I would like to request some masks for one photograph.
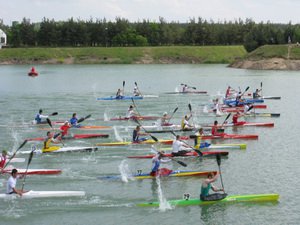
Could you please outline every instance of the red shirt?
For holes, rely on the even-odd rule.
[[[64,136],[68,134],[68,129],[71,127],[68,125],[64,125],[60,127],[60,129],[62,132],[62,136]]]
[[[1,159],[0,164],[0,168],[3,168],[5,165],[6,161],[6,157],[3,157],[1,154],[0,159]]]
[[[211,134],[214,136],[218,134],[217,130],[218,128],[217,124],[216,126],[215,124],[212,128]]]
[[[232,123],[235,123],[233,124],[238,123],[239,114],[238,116],[238,114],[234,114],[232,118]]]

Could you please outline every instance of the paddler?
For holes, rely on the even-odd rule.
[[[199,129],[195,134],[196,138],[195,139],[195,143],[194,148],[196,149],[200,149],[201,145],[201,139],[204,133],[203,128],[199,128]],[[206,147],[206,144],[208,144],[207,148],[209,145],[210,144],[206,143],[205,144]]]
[[[123,96],[123,94],[121,90],[122,89],[118,89],[116,95],[116,99],[121,99]]]
[[[0,169],[4,168],[5,164],[6,164],[7,156],[7,151],[5,150],[3,150],[1,155],[0,158]]]
[[[253,99],[256,99],[261,97],[260,93],[262,89],[258,90],[260,89],[256,89],[256,90],[253,94]]]
[[[213,173],[209,173],[207,177],[207,179],[203,180],[201,188],[200,198],[202,201],[206,201],[219,200],[220,198],[220,193],[210,194],[209,193],[209,192],[211,188],[214,192],[223,191],[225,190],[223,188],[219,188],[219,189],[212,185],[212,183],[216,181],[219,175],[218,171],[215,176]],[[222,195],[224,195],[223,193]]]
[[[6,194],[17,194],[21,196],[22,196],[22,194],[27,192],[28,191],[24,191],[20,189],[16,189],[17,180],[18,178],[22,178],[24,176],[18,176],[18,172],[17,169],[12,169],[11,175],[8,180],[7,183],[7,187]]]
[[[134,109],[133,105],[130,105],[128,109],[126,114],[126,118],[130,119],[131,118],[138,116],[138,115],[134,110]]]
[[[138,136],[143,135],[147,135],[145,134],[141,134],[140,131],[140,126],[138,125],[133,131],[133,137],[132,142],[134,143],[138,143],[144,141],[148,140],[146,139],[148,138],[141,138]]]
[[[139,96],[142,94],[138,91],[140,90],[136,87],[138,86],[135,86],[133,91],[133,95],[135,96]]]
[[[48,117],[49,116],[42,115],[43,110],[41,109],[40,109],[38,114],[36,115],[35,120],[36,125],[37,124],[46,123],[46,121],[42,119],[47,119]]]
[[[70,118],[70,123],[71,127],[80,127],[80,124],[76,123],[78,122],[77,114],[75,113],[73,113],[72,116],[71,120]]]
[[[167,112],[164,112],[162,117],[161,118],[161,124],[159,125],[164,126],[168,126],[173,125],[168,122],[169,117]]]
[[[190,116],[186,115],[184,117],[181,122],[181,129],[184,130],[191,130],[189,129],[195,128],[191,125],[190,125],[188,121],[190,121],[188,120],[192,117],[192,113]]]
[[[60,143],[62,142],[58,140],[53,137],[50,131],[48,131],[47,134],[47,136],[44,140],[44,145],[43,150],[48,149],[51,147],[51,143]]]
[[[176,139],[173,141],[172,148],[172,155],[175,156],[180,156],[184,155],[190,151],[188,151],[183,149],[183,148],[187,148],[191,147],[181,141],[180,139],[180,135],[176,135]]]
[[[70,121],[65,121],[65,123],[60,127],[61,133],[61,137],[62,139],[68,135],[68,131],[71,127],[70,123],[68,122]]]
[[[214,126],[213,124],[211,132],[212,136],[221,136],[224,134],[222,133],[221,133],[217,130],[220,129],[220,125],[219,127],[218,122],[216,119],[214,122]]]
[[[182,90],[183,94],[184,93],[188,91],[188,86],[185,84],[184,83]]]
[[[234,89],[231,88],[231,86],[228,86],[227,90],[226,88],[225,99],[228,99],[232,94],[233,91],[234,93]]]
[[[246,122],[244,121],[238,121],[239,117],[241,117],[244,115],[242,114],[238,111],[233,115],[232,120],[232,122],[235,126],[242,125]]]
[[[161,175],[167,175],[173,171],[166,168],[163,168],[163,171],[161,171],[160,172],[159,166],[160,168],[160,163],[166,163],[171,161],[171,159],[163,159],[164,155],[164,152],[163,151],[159,152],[152,158],[152,170],[151,168],[150,176],[157,176],[161,174]],[[163,172],[163,174],[161,173],[162,172]]]

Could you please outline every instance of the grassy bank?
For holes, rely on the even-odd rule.
[[[8,48],[0,49],[0,64],[55,64],[59,63],[64,64],[153,64],[182,63],[232,63],[237,58],[245,57],[246,52],[243,46],[202,46],[172,46],[168,47],[125,47],[103,48],[94,47],[86,48]]]

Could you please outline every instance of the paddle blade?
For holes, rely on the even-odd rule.
[[[85,119],[87,119],[91,117],[91,114],[90,114],[86,116]]]
[[[48,117],[46,120],[50,127],[53,128],[52,125],[51,121]]]
[[[187,167],[187,163],[186,165],[184,162],[176,160],[173,161],[175,161],[179,164],[185,167]]]
[[[138,82],[134,82],[135,85],[138,86],[137,83]]]
[[[229,113],[225,119],[223,123],[223,124],[228,120],[231,115],[231,113]]]
[[[123,89],[125,85],[125,81],[123,81]]]
[[[221,164],[221,155],[220,154],[216,154],[216,158],[218,166],[222,165]]]
[[[156,142],[158,142],[158,139],[154,136],[150,135],[152,139]]]
[[[250,87],[248,86],[245,90],[244,92],[248,91]]]
[[[53,112],[53,113],[48,116],[54,116],[58,115],[58,112]]]
[[[196,87],[190,87],[195,90],[196,90]]]
[[[262,90],[263,83],[261,81],[260,86]]]
[[[81,118],[76,122],[79,123],[80,123],[84,121],[86,119],[82,117],[83,118]]]
[[[34,152],[34,151],[33,149],[30,153],[28,161],[27,167],[27,169],[32,160]]]
[[[251,111],[249,110],[253,109],[254,106],[252,104],[247,111]]]
[[[179,107],[175,108],[175,111],[174,109],[173,114],[175,114],[177,112],[178,108]]]
[[[190,103],[188,105],[190,113],[192,110],[192,108]]]
[[[17,150],[17,151],[21,149],[23,146],[24,148],[24,146],[27,142],[29,140],[24,140],[24,141],[19,147]]]

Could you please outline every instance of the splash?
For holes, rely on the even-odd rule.
[[[128,164],[126,160],[122,160],[119,166],[119,169],[121,176],[122,181],[127,183],[128,181],[134,179],[132,178],[131,178],[130,174],[132,173],[130,172]]]
[[[104,115],[104,121],[109,121],[109,118],[106,111],[105,110],[103,117]]]
[[[208,113],[208,109],[207,106],[204,106],[203,111],[203,113]]]
[[[163,212],[164,212],[169,209],[172,209],[171,205],[169,204],[163,194],[161,187],[160,179],[158,175],[156,178],[157,188],[157,190],[159,202],[159,210]]]
[[[123,142],[123,140],[119,134],[118,130],[117,130],[116,126],[113,126],[114,133],[117,140]]]

